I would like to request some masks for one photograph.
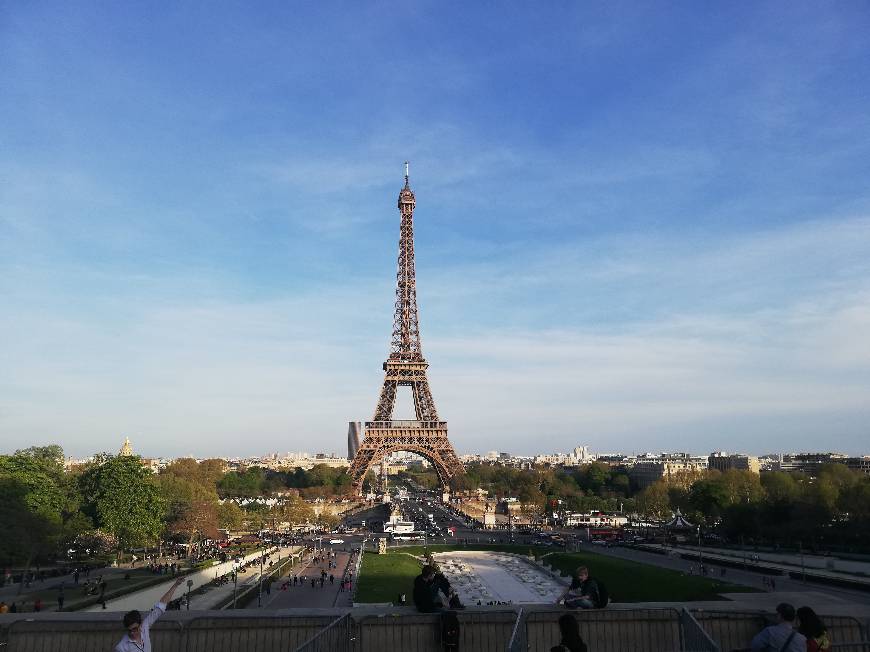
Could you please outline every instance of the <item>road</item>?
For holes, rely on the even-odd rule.
[[[503,530],[483,530],[473,524],[460,512],[433,499],[429,500],[416,497],[412,495],[409,499],[401,501],[400,506],[404,517],[417,523],[418,529],[429,521],[428,514],[433,513],[438,529],[454,526],[458,529],[453,538],[428,529],[426,541],[428,543],[457,543],[463,539],[471,543],[505,543],[532,544],[539,541],[535,535]],[[784,576],[773,576],[777,593],[801,594],[821,596],[839,603],[845,601],[863,605],[870,605],[870,593],[816,583],[807,583]],[[679,557],[652,553],[630,548],[597,546],[584,543],[579,549],[592,553],[596,553],[687,573],[696,563]],[[765,575],[741,569],[726,568],[725,581],[766,591],[770,587],[764,583]],[[378,506],[369,511],[369,519],[383,521],[389,515],[389,507]],[[709,558],[706,563],[717,577],[721,577],[719,566],[711,565]],[[578,534],[577,530],[565,530],[562,534],[567,539]],[[844,569],[847,565],[837,562],[837,569]],[[374,533],[369,537],[385,536]],[[555,553],[563,548],[553,547]],[[424,541],[409,542],[418,545]]]

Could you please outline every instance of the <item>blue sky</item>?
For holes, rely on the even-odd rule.
[[[372,417],[391,331],[402,161],[410,159],[416,211],[418,291],[424,346],[436,403],[459,453],[498,449],[525,454],[589,445],[594,451],[829,450],[870,453],[870,25],[867,3],[459,3],[164,3],[5,3],[0,16],[0,450],[58,441],[74,456],[118,448],[125,435],[143,455],[238,455],[293,450],[344,452],[347,421]]]

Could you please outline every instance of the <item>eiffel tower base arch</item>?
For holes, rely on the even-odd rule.
[[[365,437],[352,462],[349,472],[354,493],[361,494],[363,482],[369,470],[378,464],[391,453],[402,451],[411,452],[421,456],[432,464],[437,474],[442,490],[449,490],[450,482],[456,475],[464,473],[464,469],[447,437],[447,422],[430,422],[410,421],[383,421],[366,423]]]

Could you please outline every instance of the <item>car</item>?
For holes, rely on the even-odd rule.
[[[344,544],[346,542],[344,540],[339,538],[334,538],[336,539],[330,539],[328,543],[336,545]]]

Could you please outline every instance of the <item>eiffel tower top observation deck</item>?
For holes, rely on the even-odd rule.
[[[433,464],[443,487],[447,488],[450,478],[465,472],[447,437],[447,424],[439,419],[426,374],[428,365],[422,353],[416,292],[413,221],[413,214],[416,204],[414,194],[409,185],[408,163],[405,162],[405,184],[399,193],[398,206],[401,215],[396,294],[390,355],[384,363],[385,378],[373,420],[366,423],[365,437],[353,460],[349,471],[356,491],[360,491],[364,477],[370,468],[392,452],[409,451],[421,455]],[[392,417],[398,386],[410,386],[414,402],[416,420],[394,421]]]

